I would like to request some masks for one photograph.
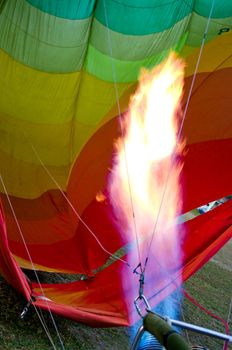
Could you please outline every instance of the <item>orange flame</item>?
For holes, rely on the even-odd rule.
[[[125,229],[124,233],[136,233],[142,241],[152,235],[157,218],[158,222],[157,231],[164,231],[176,216],[180,206],[180,197],[178,179],[181,168],[175,160],[180,153],[183,147],[177,145],[177,117],[180,113],[180,101],[183,87],[184,63],[172,52],[164,62],[150,71],[143,71],[140,78],[138,90],[131,100],[129,111],[125,119],[125,134],[123,139],[117,140],[117,152],[111,178],[110,187],[111,200],[119,220]]]

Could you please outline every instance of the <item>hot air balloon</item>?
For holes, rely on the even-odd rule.
[[[231,86],[232,82],[232,5],[230,0],[198,1],[110,0],[68,1],[42,0],[6,0],[0,2],[0,151],[1,192],[0,269],[2,275],[34,305],[86,324],[96,326],[130,325],[136,312],[132,303],[137,293],[125,277],[137,284],[136,265],[128,267],[128,256],[134,248],[134,237],[121,233],[120,225],[108,195],[107,186],[115,150],[114,142],[122,133],[119,120],[126,115],[131,97],[136,90],[141,68],[152,69],[164,61],[172,49],[185,61],[184,87],[182,99],[183,121],[180,134],[185,143],[183,167],[180,174],[182,189],[182,203],[177,233],[182,254],[182,264],[177,264],[170,258],[167,278],[161,277],[159,264],[147,269],[145,291],[151,305],[155,305],[177,287],[179,282],[174,283],[180,274],[185,281],[206,263],[232,236],[232,201],[228,200],[213,210],[185,221],[182,215],[211,202],[231,195],[232,167],[230,163],[232,148]],[[38,277],[39,272],[63,274],[68,278],[62,283],[42,283]],[[27,278],[27,270],[34,270],[34,279]]]

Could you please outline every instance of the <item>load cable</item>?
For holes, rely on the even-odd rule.
[[[117,256],[113,253],[106,249],[97,236],[93,231],[82,218],[77,211],[74,206],[69,199],[67,195],[63,190],[57,181],[46,166],[32,143],[28,140],[30,144],[32,149],[40,163],[48,175],[59,190],[62,195],[67,202],[70,207],[75,215],[78,219],[93,237],[102,250],[117,261],[118,260],[127,265],[128,266],[130,266],[127,261]]]
[[[181,135],[183,128],[184,123],[186,118],[187,112],[192,94],[193,88],[195,83],[196,77],[198,70],[204,47],[206,40],[207,34],[213,11],[215,3],[215,0],[212,0],[212,2],[209,14],[204,32],[199,52],[194,72],[186,102],[184,110],[182,119],[177,136],[176,146],[177,146],[180,140]],[[161,211],[162,207],[163,207],[165,195],[166,195],[167,187],[171,173],[171,170],[174,162],[174,158],[175,156],[173,152],[171,159],[170,165],[167,174],[161,199],[157,216],[152,233],[151,239],[148,248],[147,259],[148,259],[155,234]]]
[[[106,4],[105,0],[103,0],[104,11],[105,15],[107,32],[109,48],[111,60],[112,73],[116,99],[118,112],[118,118],[120,127],[122,144],[123,146],[125,164],[127,179],[127,183],[129,191],[129,196],[132,214],[132,217],[137,247],[138,259],[140,265],[140,269],[141,273],[142,273],[141,254],[139,244],[138,230],[137,228],[134,208],[132,192],[131,186],[130,175],[126,150],[125,141],[125,132],[124,132],[122,116],[119,98],[118,88],[117,83],[117,79],[115,66],[113,58],[113,51],[112,44],[109,27],[109,22],[107,13]]]
[[[47,307],[49,313],[55,330],[61,345],[62,350],[65,350],[65,348],[62,340],[57,326],[50,308],[48,301],[46,297],[38,275],[30,253],[27,245],[21,228],[15,212],[14,208],[12,204],[8,193],[3,179],[1,173],[0,176],[0,180],[4,190],[9,205],[14,219],[19,232],[23,243],[30,262],[31,264],[32,269],[34,273],[40,289],[42,294],[44,298],[43,298]],[[46,328],[42,322],[42,324],[44,329],[48,329],[46,325]],[[50,334],[49,338],[50,342],[52,339]],[[52,341],[52,345],[54,345],[54,342]],[[35,306],[33,302],[32,304]],[[55,349],[57,348],[52,347]]]

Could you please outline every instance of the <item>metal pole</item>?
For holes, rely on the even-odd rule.
[[[170,319],[168,319],[172,325],[179,327],[195,332],[213,337],[227,341],[232,343],[232,336],[230,335],[225,334],[212,330],[202,327],[192,324],[176,320]]]
[[[145,330],[144,331],[144,327],[142,324],[141,326],[138,330],[135,337],[132,345],[130,349],[131,350],[136,350],[138,345],[139,345],[140,341]]]

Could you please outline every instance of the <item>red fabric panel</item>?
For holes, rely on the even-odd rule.
[[[122,238],[118,232],[115,223],[115,219],[113,215],[111,206],[106,202],[98,202],[94,199],[83,213],[82,218],[95,235],[91,233],[81,222],[78,226],[74,236],[68,239],[63,239],[65,233],[64,229],[60,241],[46,242],[46,235],[43,233],[39,244],[39,232],[44,229],[46,231],[50,229],[54,236],[59,227],[59,217],[52,218],[54,226],[45,226],[44,221],[30,221],[24,226],[24,221],[20,221],[20,225],[25,240],[34,226],[36,227],[33,233],[36,237],[34,238],[35,244],[28,242],[27,246],[34,264],[42,265],[39,269],[43,267],[51,270],[70,273],[80,273],[92,275],[94,270],[102,265],[106,262],[110,255],[122,247],[128,241],[128,237]],[[10,234],[9,242],[11,251],[20,257],[28,261],[28,254],[22,242],[22,238],[18,232],[18,237],[15,241]],[[12,221],[12,225],[8,225],[12,233],[12,227],[14,219],[8,216],[8,223]],[[99,238],[101,244],[108,252],[102,249],[94,235]]]
[[[216,70],[212,72],[198,73],[195,80],[193,89],[189,103],[183,127],[183,137],[186,138],[187,144],[191,144],[213,140],[228,139],[232,138],[231,107],[232,89],[231,91],[232,81],[232,68],[227,67]],[[183,109],[184,110],[188,96],[193,77],[191,76],[185,78],[184,84]]]
[[[93,200],[88,206],[84,212],[82,218],[97,238],[98,243],[96,239],[82,223],[79,223],[76,232],[81,258],[89,274],[91,275],[93,270],[105,263],[112,253],[114,253],[124,245],[129,242],[129,237],[125,237],[120,234],[117,225],[116,219],[114,216],[110,203],[107,201],[100,202]]]
[[[230,139],[220,140],[216,140],[187,145],[187,152],[184,158],[184,164],[181,176],[180,183],[182,184],[183,192],[183,205],[182,212],[187,212],[200,206],[232,194],[232,188],[231,184],[232,174],[232,166],[230,163],[232,152],[232,138]]]
[[[93,278],[85,281],[63,284],[43,285],[44,292],[53,302],[49,304],[52,310],[78,321],[94,326],[102,326],[123,325],[128,324],[128,314],[129,316],[129,322],[133,323],[138,317],[133,304],[134,298],[138,296],[138,276],[132,273],[132,269],[118,261],[100,272]],[[147,265],[145,280],[144,293],[153,307],[157,304],[174,290],[178,286],[179,282],[178,276],[182,275],[184,281],[187,279],[213,256],[232,236],[232,200],[209,212],[187,222],[178,225],[178,235],[184,253],[183,262],[183,267],[171,260],[169,255],[162,254],[168,259],[169,270],[164,272],[162,261],[157,261],[154,256]],[[39,305],[46,309],[48,306],[45,301],[39,300]],[[35,292],[40,294],[38,285],[34,283],[33,287]],[[157,251],[162,249],[157,245]]]
[[[67,190],[68,197],[80,216],[88,206],[95,198],[98,192],[107,189],[107,176],[112,164],[112,157],[114,150],[113,142],[120,136],[118,117],[115,117],[101,127],[90,139],[82,151],[78,156],[72,168],[69,179]],[[71,217],[75,226],[78,224],[78,219],[69,207]]]
[[[8,246],[8,242],[6,232],[6,230],[1,203],[0,204],[0,272],[4,277],[12,286],[20,291],[28,300],[30,299],[31,289],[22,271],[12,256]]]
[[[232,238],[232,200],[231,200],[207,213],[201,215],[192,220],[190,220],[184,224],[186,232],[183,247],[184,256],[183,261],[184,267],[183,272],[184,280],[190,277],[196,271],[204,265],[228,240]]]
[[[150,302],[153,306],[157,304],[172,292],[182,280],[185,281],[206,263],[228,240],[232,238],[232,199],[226,203],[218,207],[211,211],[186,222],[178,225],[177,238],[183,255],[182,259],[182,263],[175,260],[172,255],[165,252],[166,248],[159,246],[154,239],[155,250],[160,253],[149,258],[148,269],[145,276],[146,282],[144,293],[150,298]],[[165,263],[158,259],[158,255],[165,258]],[[164,265],[169,268],[166,271]],[[164,252],[159,251],[165,248]],[[180,280],[178,276],[183,276]]]
[[[9,196],[13,209],[18,220],[26,242],[34,244],[52,244],[59,241],[68,239],[74,236],[74,231],[69,218],[68,203],[59,190],[50,190],[39,197],[35,199],[18,198],[13,196]],[[4,194],[1,194],[1,199],[3,204],[9,240],[10,239],[21,243],[22,239],[12,214],[12,210],[9,205],[8,200]]]
[[[107,253],[103,251],[89,231],[81,224],[76,229],[71,225],[71,221],[66,204],[59,198],[60,205],[53,199],[54,191],[44,197],[40,217],[37,213],[33,218],[34,206],[39,212],[39,207],[35,200],[29,202],[25,199],[13,199],[13,204],[24,236],[27,242],[34,263],[42,265],[55,270],[91,274],[92,270],[104,264],[108,257]],[[186,153],[181,182],[183,186],[183,213],[213,200],[229,195],[231,191],[232,168],[228,161],[232,152],[232,143],[231,139],[203,142],[196,144],[190,144]],[[117,234],[117,229],[112,209],[107,202],[97,202],[94,198],[84,210],[82,217],[108,251],[114,252],[129,241],[129,237],[122,237]],[[22,240],[10,211],[5,202],[8,235],[12,252],[28,260]],[[53,209],[49,218],[43,216],[44,207],[50,207],[56,203]],[[92,174],[89,168],[88,181],[93,183],[96,176],[95,169]],[[97,186],[92,192],[92,197],[97,191]],[[108,173],[104,173],[105,179]],[[83,185],[82,190],[86,190]],[[54,197],[57,198],[57,192]]]
[[[61,226],[62,237],[65,237],[66,231],[62,229],[61,215],[52,219],[54,224],[46,226],[43,220],[30,220],[23,226],[24,220],[19,221],[24,234],[34,234],[36,242],[41,237],[41,243],[39,244],[28,244],[28,248],[32,257],[33,262],[47,267],[51,269],[74,273],[82,273],[91,275],[94,269],[104,264],[108,258],[108,254],[97,244],[94,238],[83,225],[79,225],[73,238],[60,241],[48,244],[46,242],[46,233],[49,229],[55,236]],[[191,206],[195,207],[230,193],[231,168],[228,164],[227,158],[220,156],[223,154],[232,154],[231,144],[230,140],[219,140],[197,144],[190,145],[186,158],[183,171],[183,176],[187,190],[184,193],[184,211],[191,209]],[[99,239],[105,248],[110,252],[114,252],[129,241],[129,237],[122,237],[118,235],[110,207],[106,202],[100,203],[93,200],[85,210],[82,217]],[[10,243],[11,251],[27,260],[28,258],[24,245],[16,240],[10,239]],[[215,164],[217,164],[217,169],[227,169],[227,171],[215,171]],[[212,169],[210,177],[208,174],[208,169]],[[68,233],[71,228],[67,225]],[[196,161],[199,166],[195,167]]]
[[[71,239],[50,244],[27,244],[28,251],[33,262],[38,270],[51,271],[63,272],[70,273],[80,273],[87,274],[88,272],[85,265],[80,257],[81,253],[80,254],[81,248],[76,239]],[[9,244],[11,251],[21,258],[29,262],[28,267],[26,268],[32,269],[28,255],[28,253],[24,245],[20,242],[9,241]]]
[[[186,146],[184,158],[184,166],[181,184],[184,188],[183,212],[193,209],[206,203],[223,197],[231,194],[230,180],[232,177],[232,167],[228,161],[231,157],[232,141],[232,126],[231,119],[229,115],[231,108],[232,68],[224,68],[212,73],[203,73],[197,74],[182,131],[182,139],[186,140]],[[120,133],[118,129],[117,120],[115,118],[102,126],[93,136],[89,141],[77,159],[73,167],[70,177],[68,187],[68,194],[75,206],[81,214],[83,211],[95,197],[98,191],[107,187],[107,174],[111,166],[113,149],[112,146],[112,140],[116,140]],[[189,89],[192,81],[192,76],[185,79],[185,85],[183,101],[183,110],[189,93]],[[83,195],[78,195],[83,192],[83,188],[87,189]],[[73,216],[74,222],[78,220]]]

